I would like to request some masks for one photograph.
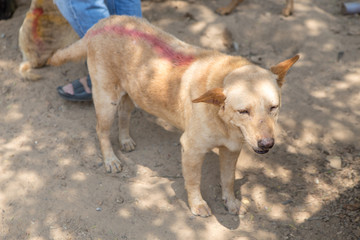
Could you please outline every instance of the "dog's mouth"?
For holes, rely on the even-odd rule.
[[[265,154],[270,151],[268,150],[270,149],[252,149],[258,154]]]

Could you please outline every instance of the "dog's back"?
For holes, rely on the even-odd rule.
[[[191,100],[199,96],[209,87],[216,87],[221,86],[223,78],[234,69],[250,63],[241,57],[228,56],[212,50],[207,50],[187,44],[167,33],[152,25],[147,20],[126,16],[113,16],[107,19],[102,20],[88,31],[85,37],[67,48],[57,51],[49,60],[49,65],[59,65],[69,61],[76,61],[82,58],[87,58],[89,64],[92,58],[96,59],[96,65],[106,65],[106,69],[112,69],[116,78],[108,81],[121,82],[121,87],[139,107],[152,114],[161,117],[180,129],[184,129],[184,105],[191,105]],[[191,65],[201,64],[201,70],[195,66],[191,71]],[[191,81],[200,78],[195,84]]]

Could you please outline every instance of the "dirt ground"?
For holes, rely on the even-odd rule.
[[[56,87],[83,75],[85,71],[83,64],[68,64],[61,67],[48,67],[37,70],[45,79],[36,82],[22,81],[17,70],[22,58],[18,46],[18,31],[30,4],[26,3],[19,7],[11,19],[0,22],[0,239],[29,239],[33,240],[58,239],[228,239],[240,240],[287,239],[323,239],[360,240],[360,57],[360,15],[343,16],[340,12],[341,0],[295,0],[295,14],[287,18],[280,15],[284,0],[248,0],[237,7],[232,15],[218,16],[214,10],[230,1],[210,0],[186,1],[142,1],[144,16],[154,24],[189,43],[247,57],[257,64],[267,68],[298,53],[302,55],[288,76],[283,91],[283,105],[280,113],[277,143],[273,150],[264,156],[248,150],[242,152],[237,165],[235,192],[247,211],[239,216],[229,215],[222,204],[218,164],[216,152],[208,154],[203,169],[202,188],[203,196],[213,210],[213,216],[206,218],[193,217],[188,208],[181,170],[179,132],[165,130],[155,119],[139,109],[135,111],[132,118],[131,134],[137,143],[135,152],[120,154],[115,125],[112,137],[115,149],[124,162],[124,171],[118,174],[107,174],[102,164],[99,146],[95,130],[96,121],[92,103],[68,103],[57,95]],[[223,32],[231,32],[234,43],[227,49]]]

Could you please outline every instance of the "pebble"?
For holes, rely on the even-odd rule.
[[[348,30],[348,35],[353,36],[359,36],[360,34],[360,29],[359,31],[358,27],[357,27],[353,26],[355,27],[350,27],[349,32]]]
[[[282,202],[283,205],[287,205],[293,203],[293,200],[290,199]]]
[[[97,206],[96,211],[101,211],[103,209],[99,207],[98,208]]]
[[[336,169],[341,169],[342,167],[341,168],[342,164],[342,160],[341,157],[337,156],[327,156],[326,159],[329,163],[330,167]]]
[[[317,178],[315,178],[315,183],[318,184],[319,184],[319,179]]]
[[[343,59],[344,53],[345,52],[341,51],[339,52],[338,53],[337,58],[337,62],[341,61],[342,57]]]
[[[1,38],[5,38],[6,35],[3,33],[0,35]]]
[[[116,199],[116,203],[120,204],[124,203],[124,199],[121,197]]]
[[[243,198],[241,201],[241,203],[246,204],[244,205],[249,205],[250,203],[250,202],[247,198]]]
[[[238,43],[234,41],[233,43],[233,47],[236,52],[238,52],[240,48]]]

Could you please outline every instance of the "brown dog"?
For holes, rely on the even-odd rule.
[[[274,129],[280,106],[280,88],[285,81],[284,77],[291,66],[299,59],[298,55],[275,66],[269,71],[252,64],[242,57],[229,56],[212,50],[207,50],[187,44],[153,26],[145,20],[126,16],[114,16],[101,21],[89,30],[84,38],[65,49],[57,51],[49,60],[50,65],[59,65],[70,60],[77,60],[87,57],[87,62],[93,85],[93,97],[97,120],[97,130],[105,165],[107,171],[121,171],[121,165],[112,148],[109,137],[110,130],[117,110],[119,115],[119,140],[123,149],[129,151],[134,149],[135,143],[129,135],[129,127],[130,115],[135,104],[144,110],[172,124],[184,132],[181,137],[183,174],[188,195],[188,201],[193,214],[205,217],[211,215],[211,210],[201,196],[200,190],[201,168],[205,153],[214,148],[219,147],[221,179],[223,198],[230,213],[236,214],[239,210],[239,202],[235,197],[233,189],[236,163],[243,144],[245,141],[259,154],[267,153],[274,144]]]
[[[231,1],[227,6],[216,9],[216,12],[221,15],[226,15],[231,13],[240,3],[244,1],[245,0],[231,0]],[[294,9],[293,2],[295,0],[286,0],[286,2],[285,6],[282,11],[282,13],[284,16],[288,16],[292,14]]]
[[[32,72],[33,68],[43,67],[46,63],[48,59],[55,51],[68,45],[74,42],[79,38],[72,28],[63,17],[52,0],[32,0],[30,8],[19,31],[19,46],[23,56],[23,61],[20,66],[19,71],[23,78],[31,80],[36,80],[40,78],[40,76]]]

